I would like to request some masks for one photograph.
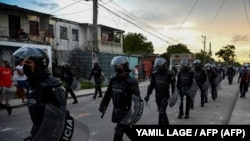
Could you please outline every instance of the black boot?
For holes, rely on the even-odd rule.
[[[77,104],[79,102],[77,100],[73,100],[75,101],[71,104]]]
[[[8,115],[11,115],[12,111],[12,107],[9,106],[7,109],[8,113]]]
[[[188,119],[189,118],[189,114],[185,114],[185,117],[183,118]]]
[[[178,119],[181,119],[183,115],[183,112],[179,112]]]

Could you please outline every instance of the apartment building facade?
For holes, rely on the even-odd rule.
[[[102,60],[101,56],[106,56],[123,55],[123,35],[124,31],[119,29],[103,25],[97,25],[97,47],[93,47],[93,25],[86,23],[80,23],[54,17],[52,15],[31,10],[23,8],[17,6],[0,3],[0,63],[4,60],[8,60],[14,63],[14,61],[12,58],[12,53],[17,49],[22,46],[27,45],[41,48],[47,51],[51,59],[49,67],[56,66],[60,66],[61,63],[65,61],[72,63],[72,64],[81,66],[83,68],[89,68],[81,71],[88,71],[92,67],[93,61]],[[87,56],[86,60],[80,62],[78,57],[83,55]]]

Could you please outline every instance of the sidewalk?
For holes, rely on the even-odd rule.
[[[87,89],[76,91],[74,91],[77,97],[85,96],[89,95],[93,95],[95,91],[95,89],[93,88],[91,89]],[[11,101],[10,99],[10,103],[9,101],[10,105],[14,108],[16,108],[27,105],[24,103],[22,103],[21,99],[12,99]],[[144,81],[146,82],[141,82],[139,83],[139,87],[147,87],[149,83],[149,81]],[[103,94],[105,91],[106,93],[107,87],[102,87]],[[69,93],[69,98],[71,98],[70,94]]]
[[[240,95],[239,90],[237,95],[238,95],[235,106],[230,119],[228,124],[231,125],[250,125],[250,92],[248,92],[246,93],[246,97],[244,98],[240,98]]]

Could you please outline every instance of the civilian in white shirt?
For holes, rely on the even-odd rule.
[[[18,61],[17,64],[16,68],[17,74],[16,78],[17,82],[17,93],[20,98],[21,98],[23,103],[25,103],[25,100],[24,100],[26,96],[27,79],[27,78],[23,71],[23,59],[22,59]]]

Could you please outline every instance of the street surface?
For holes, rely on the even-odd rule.
[[[167,107],[167,114],[171,125],[226,125],[228,124],[238,96],[238,90],[237,75],[234,80],[232,85],[229,85],[226,77],[222,82],[220,88],[218,92],[218,97],[214,102],[209,91],[208,98],[208,103],[205,104],[205,107],[200,107],[200,96],[199,91],[196,95],[194,108],[190,112],[190,119],[179,119],[177,118],[179,110],[179,99],[174,107]],[[94,101],[91,95],[86,96],[78,97],[78,104],[71,104],[73,100],[68,98],[68,108],[72,116],[79,121],[89,127],[90,135],[90,141],[109,141],[113,139],[115,124],[111,122],[112,108],[112,103],[110,103],[106,113],[101,120],[101,114],[98,110],[101,99],[102,98],[98,98]],[[0,113],[1,120],[0,121],[0,131],[8,130],[15,131],[11,134],[24,138],[29,136],[30,130],[32,126],[26,105],[21,107],[13,109],[12,115],[8,116],[5,111],[1,110]],[[155,94],[153,93],[150,97],[150,99],[148,103],[144,105],[144,110],[143,114],[141,118],[137,124],[150,125],[156,125],[158,122],[158,114],[156,105],[155,100]],[[146,94],[148,82],[142,82],[146,85],[140,87],[141,97],[144,98]],[[125,134],[124,141],[128,140]]]

